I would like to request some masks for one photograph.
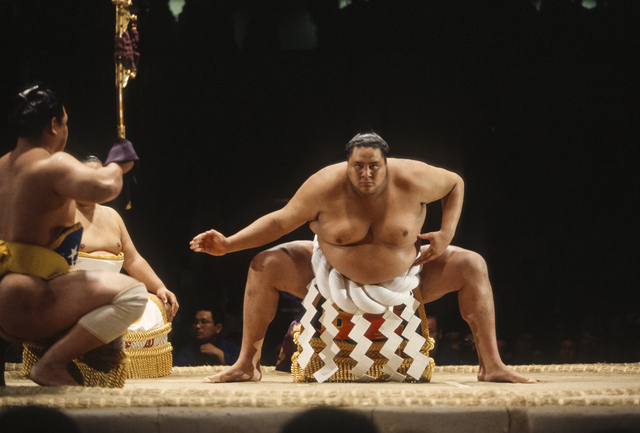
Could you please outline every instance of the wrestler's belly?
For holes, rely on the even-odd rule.
[[[397,247],[390,247],[378,244],[372,244],[352,246],[338,246],[324,243],[320,245],[324,255],[330,264],[342,274],[352,280],[364,284],[374,284],[389,281],[405,273],[415,262],[417,254],[415,246],[411,244],[401,248]]]

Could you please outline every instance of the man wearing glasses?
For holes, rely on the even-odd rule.
[[[210,309],[201,309],[196,312],[192,325],[192,335],[195,341],[192,342],[180,351],[174,362],[175,366],[231,365],[234,364],[238,357],[240,350],[239,346],[231,341],[220,337],[223,327],[223,320],[224,316],[221,312],[215,311],[215,307]]]

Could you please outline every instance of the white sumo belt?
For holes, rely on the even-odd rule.
[[[407,373],[418,381],[431,360],[420,352],[426,340],[416,329],[422,322],[415,313],[420,304],[413,296],[413,291],[419,284],[419,274],[422,266],[413,266],[406,272],[393,280],[380,284],[370,285],[359,284],[345,277],[329,264],[315,237],[312,261],[315,277],[309,286],[309,291],[303,302],[306,312],[301,321],[304,329],[299,340],[302,350],[297,362],[304,370],[314,353],[310,341],[314,334],[314,328],[311,321],[316,314],[316,309],[313,303],[319,292],[326,300],[324,311],[319,322],[326,328],[320,337],[327,346],[318,354],[326,365],[313,374],[318,382],[325,382],[339,369],[332,358],[340,351],[334,340],[339,330],[332,324],[339,313],[333,304],[342,310],[353,315],[352,321],[353,327],[348,337],[357,343],[350,356],[358,362],[350,372],[361,381],[369,381],[375,379],[365,374],[374,362],[365,354],[373,342],[364,335],[371,323],[362,316],[366,313],[383,314],[384,322],[379,331],[388,339],[379,352],[388,359],[382,371],[390,376],[388,380],[401,381],[407,377],[397,371],[403,360],[395,353],[404,338],[408,340],[404,352],[414,359]],[[408,322],[403,331],[401,337],[394,332],[404,320]],[[400,305],[405,306],[400,316],[395,313],[393,307]]]
[[[78,252],[78,257],[73,269],[78,270],[92,271],[97,270],[103,271],[120,272],[123,266],[124,260],[124,254],[120,253],[119,255],[107,254],[95,254],[82,252]]]

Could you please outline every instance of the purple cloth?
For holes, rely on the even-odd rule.
[[[117,138],[114,144],[110,150],[106,160],[105,165],[112,162],[123,163],[121,162],[140,161],[133,147],[132,143],[124,138]]]
[[[133,188],[138,184],[135,177],[135,172],[139,163],[139,158],[136,153],[131,142],[123,138],[117,138],[116,141],[109,152],[105,165],[113,162],[120,163],[134,161],[134,167],[128,172],[123,175],[123,185],[122,192],[126,201],[126,207],[128,210],[131,206],[131,200]]]

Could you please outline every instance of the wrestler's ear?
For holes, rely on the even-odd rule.
[[[49,123],[45,125],[43,132],[43,134],[52,135],[57,135],[58,126],[57,121],[57,120],[54,116]]]

